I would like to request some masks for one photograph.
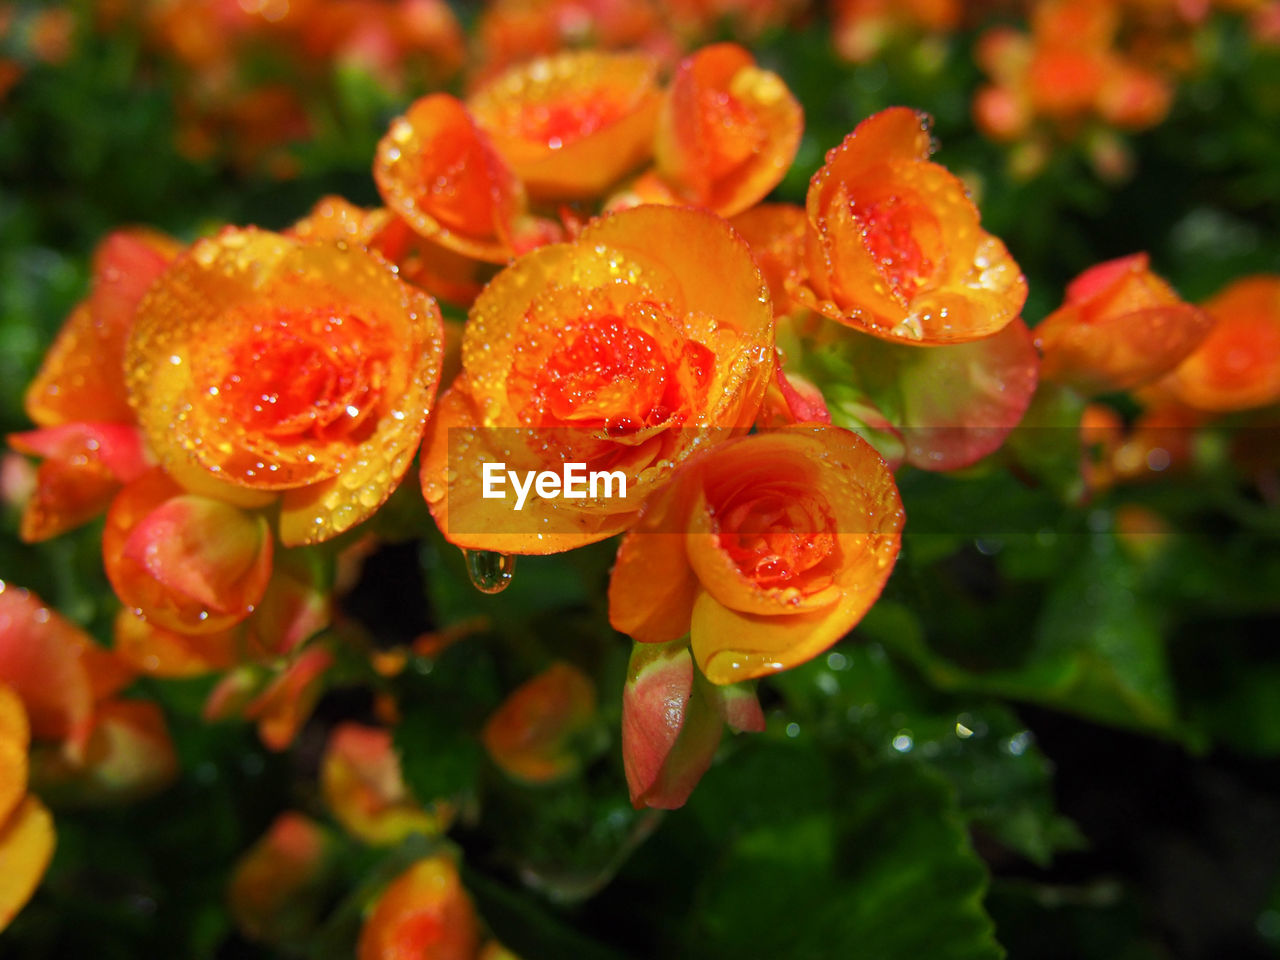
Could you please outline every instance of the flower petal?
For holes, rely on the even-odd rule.
[[[680,63],[663,102],[655,145],[658,171],[685,200],[728,217],[746,210],[770,192],[783,178],[795,157],[804,124],[800,105],[777,74],[759,68],[749,52],[736,44],[724,43],[704,47]]]
[[[96,249],[93,267],[93,287],[90,298],[76,308],[47,353],[41,368],[25,394],[25,409],[33,421],[42,426],[85,420],[132,422],[134,417],[124,384],[124,346],[138,302],[155,278],[161,274],[178,251],[173,240],[149,230],[123,230],[110,234]]]
[[[50,862],[56,844],[52,817],[42,803],[34,796],[27,796],[6,823],[0,824],[0,863],[5,867],[0,872],[0,931],[4,930],[33,894]]]
[[[656,86],[657,60],[638,53],[609,53],[587,50],[557,54],[514,67],[484,84],[467,100],[470,111],[532,195],[553,198],[586,198],[598,196],[649,157],[661,98]]]
[[[396,878],[379,897],[362,928],[357,947],[357,960],[399,960],[412,957],[421,960],[472,960],[479,947],[478,923],[470,898],[464,889],[453,863],[442,855],[419,861]]]

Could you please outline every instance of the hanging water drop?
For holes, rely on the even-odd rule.
[[[515,556],[492,551],[464,550],[468,575],[473,585],[481,592],[487,594],[498,594],[509,586],[512,579],[515,566]]]

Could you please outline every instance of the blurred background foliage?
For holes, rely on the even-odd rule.
[[[483,634],[388,682],[405,706],[396,734],[409,784],[422,801],[451,797],[462,811],[452,836],[481,914],[506,946],[525,958],[749,957],[984,958],[1253,958],[1280,952],[1280,549],[1280,515],[1219,449],[1204,450],[1191,475],[1112,490],[1081,506],[1012,473],[1003,454],[958,475],[900,474],[908,523],[902,556],[883,598],[851,636],[823,657],[762,685],[768,732],[731,740],[684,810],[662,815],[628,805],[615,733],[628,644],[609,630],[603,604],[610,546],[521,561],[509,591],[491,598],[472,590],[459,557],[419,513],[347,602],[380,646],[478,614],[489,618]],[[1085,142],[1056,149],[1034,175],[1019,173],[1017,154],[980,136],[969,113],[979,75],[970,31],[893,45],[857,67],[835,57],[827,21],[814,16],[752,45],[807,107],[799,159],[777,195],[798,202],[824,154],[866,115],[905,103],[933,114],[940,161],[970,182],[989,230],[1004,239],[1029,278],[1028,324],[1058,305],[1066,281],[1092,263],[1141,249],[1187,299],[1202,299],[1244,273],[1280,270],[1280,51],[1258,47],[1239,18],[1216,17],[1197,34],[1203,65],[1181,82],[1169,119],[1122,142],[1128,172],[1100,178]],[[283,228],[326,192],[375,203],[369,164],[377,138],[407,101],[356,68],[337,67],[308,106],[314,137],[289,149],[290,177],[180,152],[169,76],[128,33],[97,33],[80,17],[69,56],[57,65],[31,62],[0,105],[0,429],[25,429],[20,397],[59,324],[86,288],[89,251],[108,228],[146,222],[188,240],[221,221]],[[320,928],[269,949],[241,939],[224,906],[228,870],[282,808],[319,812],[315,769],[328,726],[373,715],[371,693],[357,686],[330,691],[292,753],[269,754],[245,725],[205,726],[199,710],[212,681],[138,682],[164,707],[182,762],[182,779],[165,794],[127,808],[59,813],[57,857],[38,896],[0,940],[0,957],[350,957],[359,906],[424,843],[385,855],[346,847]],[[475,734],[505,694],[554,658],[575,662],[598,682],[601,705],[582,772],[556,786],[518,787],[497,774]],[[101,573],[96,525],[37,547],[19,544],[12,510],[0,535],[0,576],[28,587],[106,641],[115,603]],[[1125,535],[1125,509],[1157,509],[1171,532],[1160,538]]]

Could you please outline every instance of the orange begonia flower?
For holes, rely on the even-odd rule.
[[[226,669],[245,662],[269,663],[289,654],[330,624],[332,617],[332,597],[327,588],[316,581],[316,574],[295,551],[273,551],[271,575],[263,594],[248,617],[235,624],[206,634],[204,621],[183,622],[180,630],[168,629],[129,608],[119,612],[115,624],[113,653],[133,668],[150,676],[173,677],[195,676]]]
[[[103,535],[103,558],[107,575],[120,601],[164,629],[193,634],[208,634],[222,631],[248,617],[263,596],[270,578],[273,543],[266,519],[221,500],[190,494],[157,468],[123,489],[110,507]]]
[[[439,835],[448,825],[451,812],[446,807],[425,808],[413,796],[404,783],[399,759],[389,731],[345,722],[332,730],[321,764],[320,783],[325,803],[336,819],[352,834],[372,845],[394,846],[412,834]]]
[[[1223,412],[1258,408],[1280,401],[1280,275],[1259,275],[1238,280],[1201,305],[1216,323],[1206,339],[1160,384],[1180,402],[1194,409],[1211,412]]]
[[[473,960],[480,944],[477,918],[470,897],[462,886],[456,867],[445,856],[434,856],[417,862],[393,881],[380,896],[364,924],[357,946],[357,960],[400,960],[411,957],[421,960]]]
[[[980,228],[978,212],[960,180],[930,160],[929,118],[906,108],[889,108],[862,122],[827,158],[825,166],[812,178],[807,197],[807,278],[792,285],[792,294],[800,303],[832,319],[888,340],[920,344],[954,343],[977,339],[996,333],[1018,316],[1026,297],[1026,281],[1002,242]]]
[[[238,662],[240,641],[237,630],[229,629],[211,634],[192,634],[167,630],[126,608],[119,611],[115,621],[113,650],[119,658],[145,675],[163,677],[186,677],[202,675],[230,668]]]
[[[954,29],[958,24],[962,10],[960,0],[835,0],[833,7],[835,46],[841,56],[856,63],[864,63],[875,57],[896,34],[909,31],[946,31]]]
[[[75,422],[9,435],[8,442],[12,448],[22,453],[43,458],[37,472],[35,488],[24,506],[20,534],[25,542],[35,542],[49,539],[91,520],[104,511],[120,488],[146,471],[150,464],[139,431],[133,425],[105,422]]]
[[[334,836],[322,826],[304,815],[289,811],[279,815],[264,834],[237,861],[228,884],[227,903],[236,926],[244,936],[254,941],[295,942],[309,933],[322,908],[327,882],[332,875],[338,849]]]
[[[75,308],[45,356],[42,366],[25,393],[25,411],[37,425],[46,427],[81,421],[132,423],[134,419],[124,380],[124,349],[138,303],[150,285],[176,256],[179,247],[172,239],[147,229],[114,231],[99,244],[93,258],[92,288],[89,297]]]
[[[122,486],[145,471],[150,462],[129,406],[124,378],[123,352],[136,307],[144,292],[178,252],[176,243],[163,235],[145,230],[124,230],[109,235],[95,250],[91,295],[76,307],[46,356],[24,399],[27,413],[42,429],[9,435],[8,441],[15,450],[44,459],[37,472],[35,489],[24,504],[20,535],[27,543],[49,539],[99,516]]]
[[[39,739],[66,740],[76,749],[81,748],[91,732],[95,705],[122,689],[132,679],[132,671],[109,651],[96,645],[84,632],[44,604],[31,592],[0,581],[0,683],[8,686],[22,698],[33,736]]]
[[[633,648],[622,700],[621,728],[624,768],[631,801],[636,808],[676,809],[683,805],[713,760],[727,723],[734,732],[760,732],[766,727],[763,713],[751,685],[712,686],[696,669],[686,641],[661,644],[637,643]]]
[[[261,230],[228,228],[215,238],[199,241],[158,280],[140,304],[127,350],[129,394],[149,444],[167,470],[189,487],[194,475],[267,498],[281,495],[280,540],[290,546],[328,540],[367,518],[385,501],[408,467],[434,400],[442,352],[443,329],[435,301],[401,281],[383,259],[355,245],[305,242]]]
[[[635,49],[640,48],[656,52],[674,50],[675,42],[664,26],[653,0],[493,0],[481,9],[475,30],[482,58],[474,71],[484,79],[517,63],[586,45],[599,50]]]
[[[525,197],[522,185],[461,102],[446,93],[425,96],[412,104],[405,116],[396,119],[378,144],[373,171],[379,190],[387,206],[425,238],[470,257],[500,263],[510,260],[515,253],[517,218],[525,215]]]
[[[156,703],[129,700],[113,700],[97,706],[82,757],[66,749],[42,746],[33,751],[31,773],[33,785],[56,805],[93,805],[109,802],[132,801],[155,793],[169,785],[178,773],[178,762],[161,709]]]
[[[485,83],[466,102],[474,118],[532,195],[551,198],[589,198],[599,195],[650,157],[661,97],[656,85],[657,60],[645,54],[584,51],[563,53],[517,66]]]
[[[903,511],[893,476],[875,450],[855,434],[829,425],[797,426],[728,441],[690,462],[672,483],[646,506],[641,522],[622,542],[608,592],[612,626],[644,643],[667,642],[690,633],[693,656],[707,678],[718,685],[762,676],[805,662],[841,638],[872,606],[888,577],[900,546]]]
[[[681,62],[664,99],[657,129],[655,152],[658,170],[682,201],[707,208],[726,217],[742,212],[768,194],[783,178],[795,157],[803,127],[803,110],[779,76],[758,67],[750,52],[735,44],[724,43],[705,47]]]
[[[595,714],[596,690],[590,678],[568,663],[558,661],[514,690],[487,720],[482,733],[483,742],[491,758],[509,776],[532,783],[550,782],[571,774],[579,768],[580,758],[574,747],[573,738],[587,728]]]
[[[462,375],[444,395],[424,441],[421,477],[425,498],[447,540],[465,548],[521,553],[555,553],[613,536],[634,522],[639,504],[693,451],[727,430],[747,428],[754,420],[773,369],[773,322],[764,280],[744,244],[722,220],[696,209],[653,206],[629,209],[591,223],[574,243],[551,245],[532,252],[498,275],[475,303],[464,335]],[[546,499],[531,495],[518,513],[512,497],[484,498],[481,465],[505,461],[508,470],[558,469],[566,462],[584,462],[590,471],[620,471],[627,477],[626,496]]]
[[[1208,335],[1213,321],[1206,312],[1187,303],[1162,279],[1150,270],[1147,254],[1141,253],[1093,266],[1069,284],[1065,302],[1034,329],[1036,344],[1043,355],[1042,374],[1046,380],[1065,383],[1092,392],[1129,389],[1167,372],[1190,354]]]
[[[286,749],[293,741],[311,714],[323,691],[325,676],[334,662],[333,654],[323,647],[313,646],[303,651],[262,690],[243,707],[243,717],[256,721],[260,740],[270,749],[277,752]],[[208,713],[218,692],[216,688],[205,708]]]
[[[28,778],[28,750],[30,743],[30,730],[25,709],[19,696],[7,685],[0,683],[0,824],[4,824],[26,794]]]

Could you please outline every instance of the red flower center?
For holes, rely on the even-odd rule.
[[[936,249],[941,240],[939,223],[922,205],[912,203],[896,195],[880,198],[850,198],[850,213],[862,229],[864,246],[875,259],[884,278],[895,290],[909,300],[935,273],[935,264],[926,253],[926,249]]]
[[[765,135],[760,122],[756,116],[740,99],[727,91],[708,88],[700,91],[698,102],[702,125],[707,134],[702,145],[707,150],[706,169],[711,178],[719,179],[732,173],[755,155],[764,145]]]
[[[379,400],[388,365],[383,351],[372,346],[370,327],[364,320],[329,309],[249,306],[237,309],[255,316],[227,318],[227,327],[247,330],[249,334],[232,344],[223,361],[225,374],[211,379],[210,394],[219,398],[228,420],[252,432],[276,438],[329,440],[358,434],[367,422],[371,426],[377,417],[369,417]]]
[[[473,138],[442,138],[421,158],[421,176],[426,196],[424,205],[428,212],[446,226],[467,233],[473,233],[492,226],[495,216],[494,187],[490,160],[482,143]]]
[[[620,437],[651,427],[680,423],[705,392],[714,364],[714,354],[704,344],[680,338],[663,306],[649,302],[626,304],[620,317],[614,313],[583,317],[565,325],[554,342],[542,347],[529,337],[519,347],[509,383],[509,394],[522,422],[538,426],[568,426],[604,430],[609,436]]]
[[[760,486],[744,487],[716,512],[719,542],[743,575],[763,588],[795,587],[807,594],[823,590],[833,582],[828,570],[836,552],[833,523],[825,502],[790,482]]]
[[[569,142],[583,138],[618,121],[627,111],[627,104],[601,90],[590,90],[566,96],[556,101],[524,105],[518,115],[519,136],[527,140],[546,144],[554,150]]]

